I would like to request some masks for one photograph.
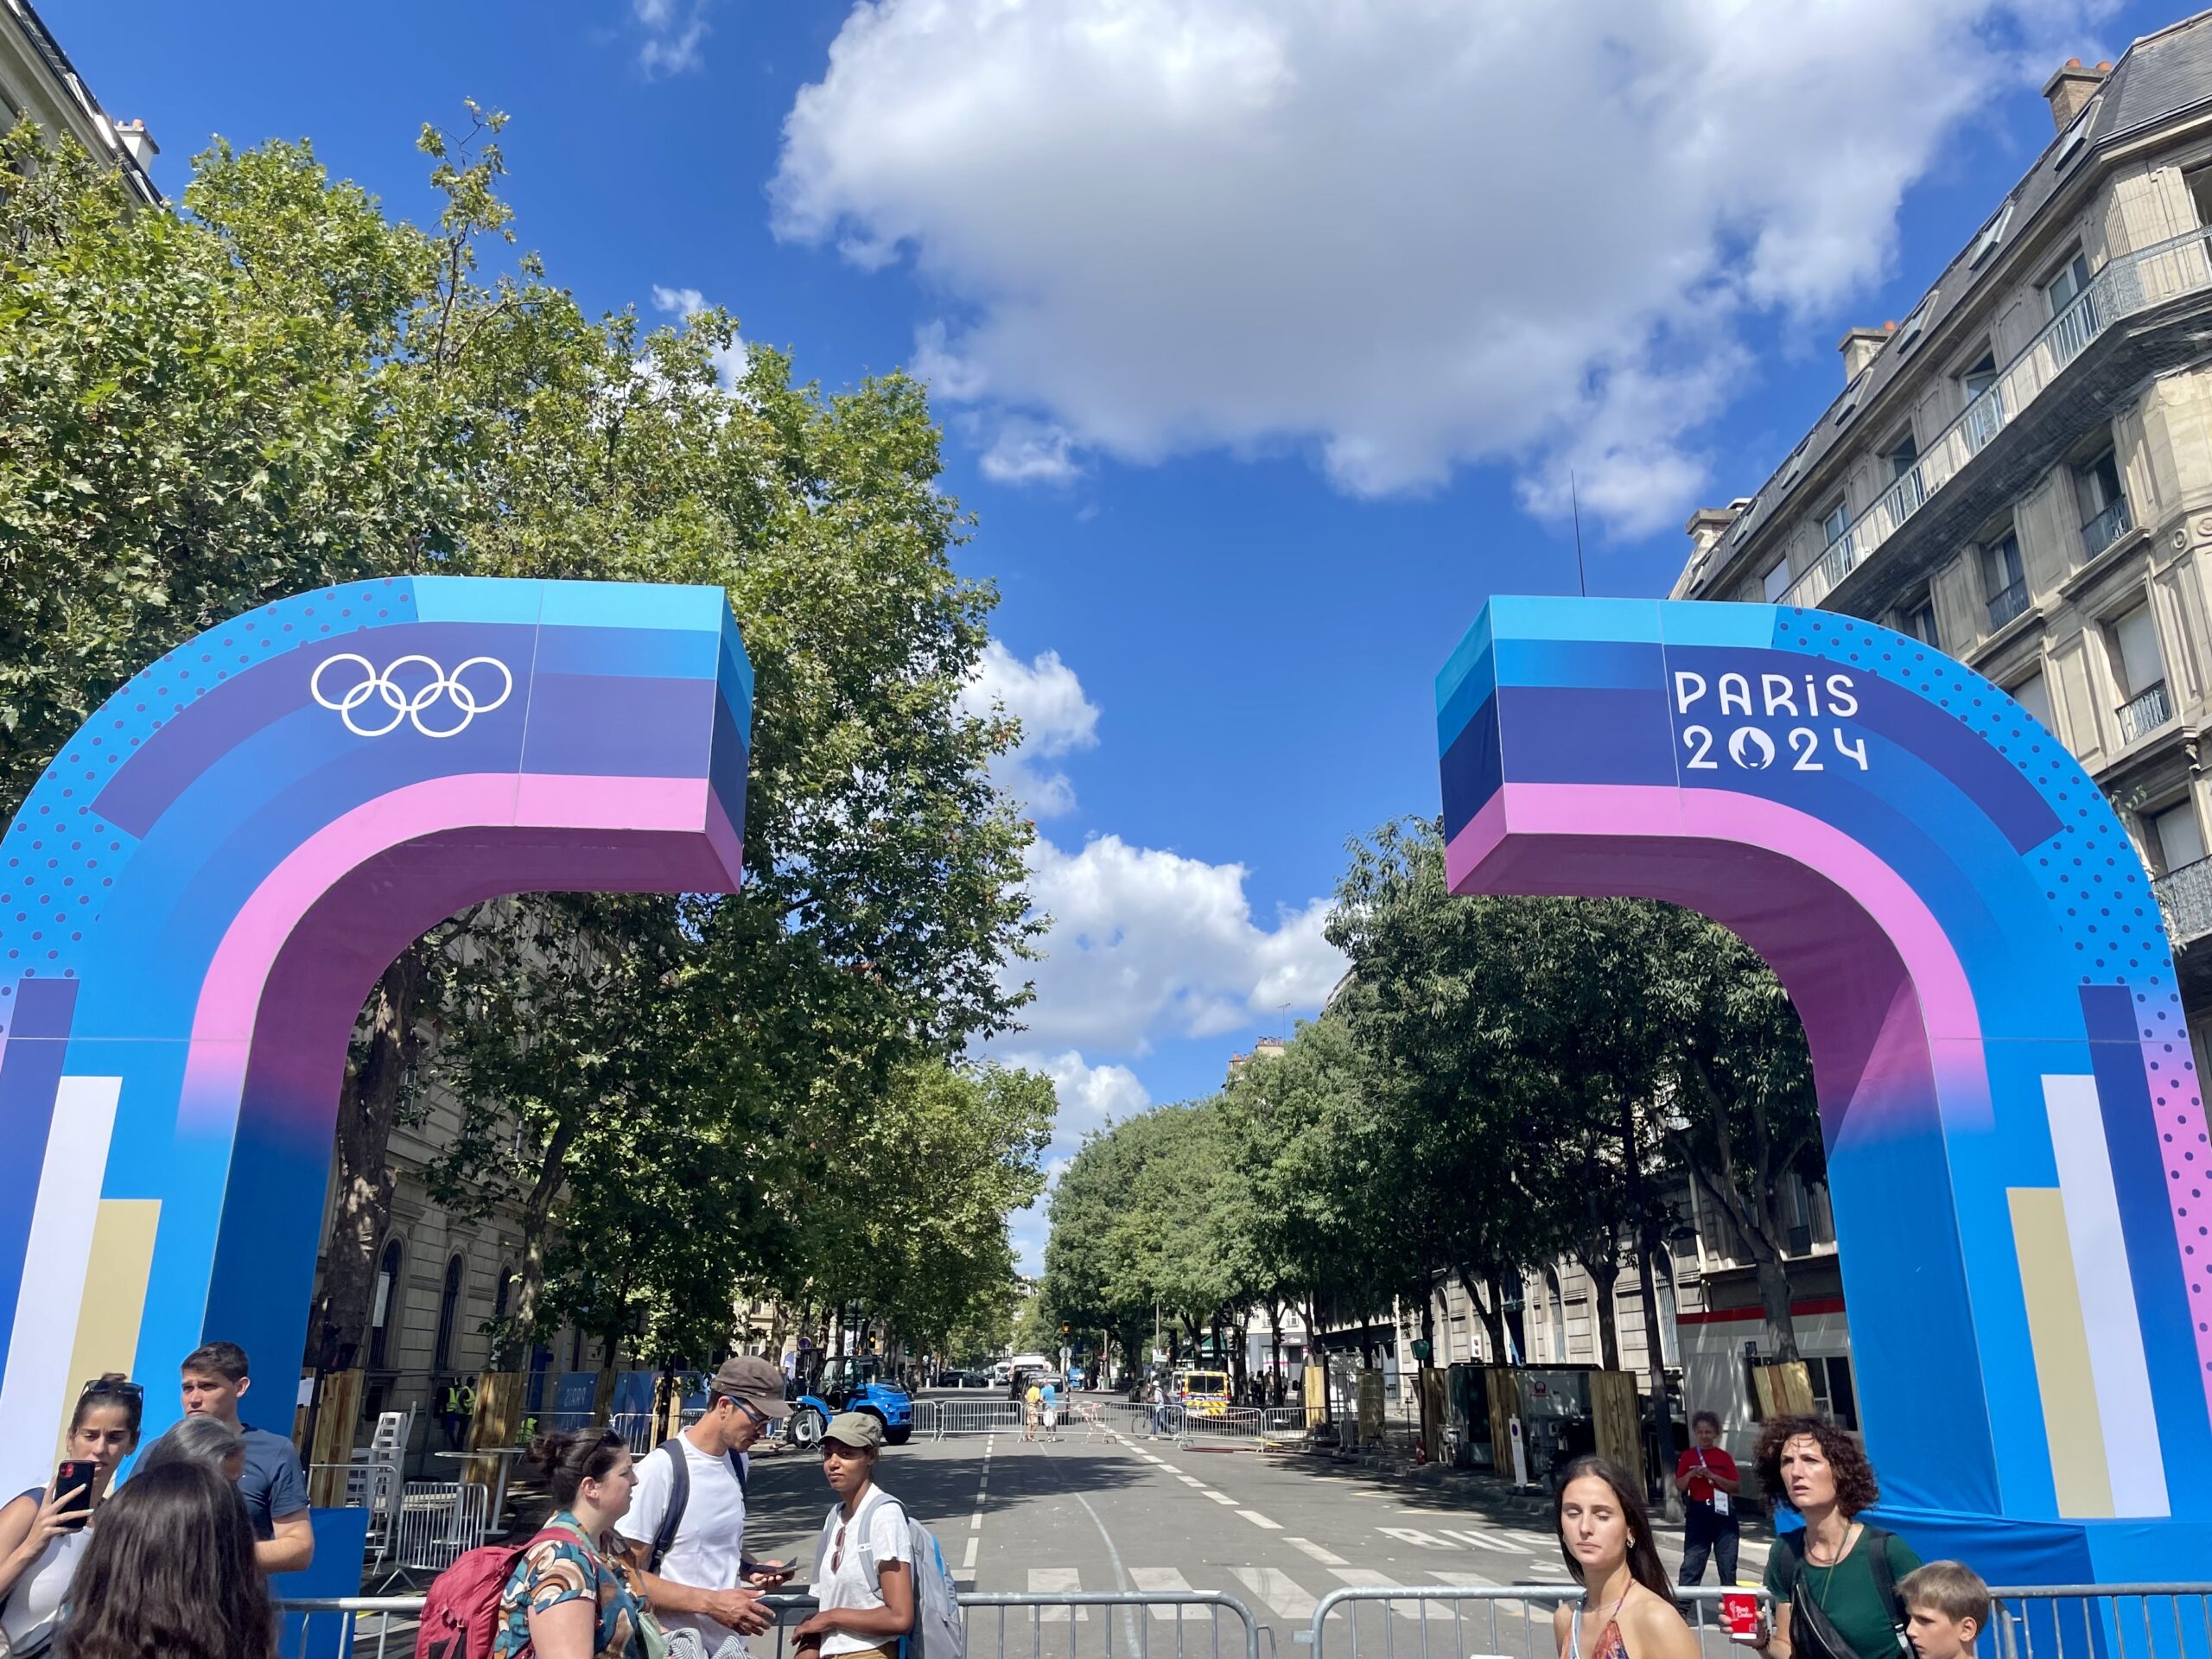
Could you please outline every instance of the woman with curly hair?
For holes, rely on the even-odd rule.
[[[1797,1511],[1805,1522],[1802,1532],[1777,1535],[1764,1580],[1777,1609],[1772,1628],[1763,1624],[1754,1645],[1770,1659],[1894,1659],[1910,1651],[1904,1639],[1907,1618],[1896,1583],[1923,1563],[1903,1540],[1853,1518],[1879,1498],[1876,1475],[1854,1435],[1830,1422],[1800,1415],[1770,1421],[1762,1433],[1755,1455],[1763,1488],[1776,1502]]]
[[[1554,1611],[1554,1637],[1560,1659],[1697,1659],[1700,1646],[1677,1609],[1668,1574],[1658,1555],[1638,1484],[1603,1458],[1586,1456],[1573,1460],[1562,1473],[1555,1502],[1555,1531],[1567,1569],[1584,1590],[1581,1605],[1561,1605]]]
[[[57,1644],[60,1659],[276,1659],[276,1625],[264,1575],[256,1560],[253,1529],[236,1488],[219,1471],[198,1462],[174,1460],[136,1474],[99,1510],[91,1541],[71,1586],[70,1607]]]

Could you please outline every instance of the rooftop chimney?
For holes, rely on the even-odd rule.
[[[118,121],[115,125],[118,137],[142,171],[149,171],[158,148],[142,120]]]
[[[2071,125],[2104,80],[2113,67],[2109,62],[2101,63],[2094,68],[2085,68],[2078,59],[2070,59],[2049,80],[2042,91],[2049,101],[2056,130],[2063,131]]]
[[[1738,503],[1726,507],[1706,507],[1696,510],[1686,524],[1685,530],[1693,543],[1693,559],[1704,554],[1741,512],[1744,504]]]
[[[1839,349],[1843,358],[1847,384],[1857,378],[1886,343],[1896,326],[1893,321],[1878,327],[1859,327],[1848,330],[1839,343]]]

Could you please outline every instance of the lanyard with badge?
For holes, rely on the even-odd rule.
[[[1703,1447],[1692,1447],[1697,1458],[1700,1470],[1707,1473],[1712,1506],[1716,1516],[1726,1516],[1732,1513],[1730,1495],[1718,1487],[1710,1478],[1710,1466],[1706,1459]]]

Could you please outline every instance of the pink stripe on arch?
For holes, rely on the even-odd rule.
[[[710,813],[727,825],[704,779],[611,778],[500,772],[441,777],[397,789],[353,809],[309,836],[265,877],[234,917],[208,966],[196,1007],[180,1104],[180,1128],[190,1133],[228,1135],[235,1127],[255,1024],[273,965],[303,916],[349,873],[388,849],[442,832],[469,829],[551,828],[711,835]]]
[[[1670,786],[1507,783],[1461,830],[1447,849],[1447,878],[1455,891],[1509,835],[1612,839],[1684,838],[1752,846],[1775,853],[1820,874],[1853,899],[1896,948],[1918,995],[1929,1039],[1979,1044],[1982,1034],[1971,984],[1941,925],[1910,885],[1873,853],[1835,827],[1789,806],[1755,796],[1719,790],[1683,790]]]

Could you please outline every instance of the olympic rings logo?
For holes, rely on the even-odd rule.
[[[457,735],[479,715],[499,709],[512,693],[512,675],[505,664],[486,655],[461,661],[449,677],[434,658],[418,653],[400,657],[380,673],[366,657],[346,652],[326,659],[313,671],[309,691],[321,707],[340,713],[348,731],[365,738],[387,734],[406,721],[423,736],[441,739]],[[463,681],[466,675],[479,665],[497,672],[503,682],[497,695],[483,700]],[[344,678],[354,681],[334,699],[324,690],[325,675],[340,664],[353,665]],[[411,664],[428,671],[429,680],[411,692],[397,682],[398,675]],[[424,721],[425,711],[435,711],[442,701],[449,702],[459,716],[449,722]],[[370,710],[365,721],[355,717],[364,709]],[[478,678],[488,690],[487,677],[480,674]]]

